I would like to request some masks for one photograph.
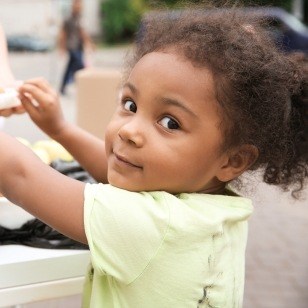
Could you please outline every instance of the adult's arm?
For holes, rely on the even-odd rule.
[[[17,87],[21,82],[16,80],[13,74],[9,63],[8,54],[7,42],[5,34],[0,24],[0,87]],[[6,109],[0,109],[0,116],[7,117],[13,114],[17,114],[24,113],[25,111],[23,107],[24,106],[19,106],[15,107]]]
[[[10,85],[14,83],[15,79],[11,70],[9,63],[7,45],[6,37],[2,27],[0,26],[0,84],[1,86]]]

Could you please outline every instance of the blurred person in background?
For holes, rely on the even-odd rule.
[[[91,39],[84,29],[81,24],[82,4],[82,0],[73,0],[71,12],[70,16],[64,21],[60,30],[58,43],[61,53],[68,53],[68,62],[63,77],[60,89],[61,94],[65,94],[66,87],[69,83],[73,81],[74,74],[79,70],[85,67],[84,58],[84,51],[87,49],[91,50],[94,46]]]

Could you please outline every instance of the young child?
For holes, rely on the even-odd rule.
[[[28,149],[3,133],[0,139],[0,191],[8,198],[45,222],[73,239],[89,244],[92,260],[85,285],[83,307],[241,307],[244,287],[244,264],[247,233],[247,220],[253,210],[250,200],[236,195],[225,186],[246,171],[261,168],[266,182],[299,190],[303,187],[307,173],[307,77],[297,64],[286,55],[279,53],[265,33],[257,26],[234,13],[223,11],[204,18],[199,14],[184,14],[176,20],[148,20],[146,32],[137,45],[135,56],[122,88],[118,107],[107,129],[105,141],[99,140],[66,121],[61,112],[56,92],[42,79],[32,79],[19,88],[23,106],[37,125],[52,138],[59,142],[102,184],[87,184],[65,177],[42,163]]]

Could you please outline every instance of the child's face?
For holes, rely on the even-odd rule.
[[[218,173],[225,161],[226,155],[221,152],[221,147],[223,140],[223,134],[220,128],[221,119],[214,93],[214,85],[211,72],[205,68],[200,69],[195,67],[187,60],[173,53],[154,52],[144,56],[135,66],[123,88],[121,95],[121,101],[106,131],[106,149],[108,161],[108,182],[115,186],[132,191],[143,191],[164,190],[172,193],[205,191],[214,192],[224,185],[217,178]]]

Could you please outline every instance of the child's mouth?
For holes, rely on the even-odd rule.
[[[142,167],[131,162],[125,157],[118,154],[114,153],[115,156],[117,161],[123,164],[133,167],[142,169]]]

